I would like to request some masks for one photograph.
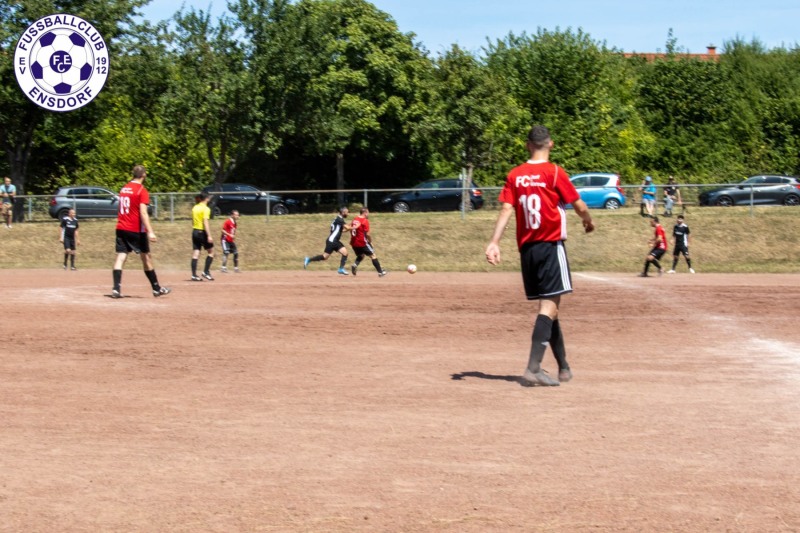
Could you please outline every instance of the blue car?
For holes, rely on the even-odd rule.
[[[617,174],[607,173],[585,173],[583,174],[577,174],[571,177],[571,181],[577,190],[582,200],[591,208],[618,209],[625,205],[626,199],[624,190],[620,186],[620,178]]]

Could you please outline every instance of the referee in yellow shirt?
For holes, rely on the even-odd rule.
[[[196,196],[196,204],[192,209],[193,232],[192,233],[192,244],[193,250],[191,263],[192,277],[192,281],[203,281],[203,278],[210,281],[214,280],[210,273],[210,268],[213,261],[214,253],[213,249],[214,245],[209,223],[211,212],[208,205],[210,197],[208,193],[203,192]],[[207,255],[203,272],[201,277],[197,275],[197,266],[200,253],[203,248],[207,251]]]

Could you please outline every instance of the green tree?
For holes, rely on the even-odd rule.
[[[135,9],[145,4],[147,0],[109,0],[105,2],[96,2],[88,0],[55,1],[43,0],[0,0],[0,56],[8,59],[0,62],[0,144],[3,150],[8,173],[21,192],[25,192],[29,187],[28,179],[31,165],[38,155],[50,156],[50,160],[40,165],[36,178],[43,181],[53,176],[48,175],[73,164],[77,149],[82,143],[82,133],[90,130],[100,116],[102,104],[98,102],[102,95],[90,105],[70,113],[55,114],[38,107],[27,99],[19,89],[14,75],[12,59],[18,38],[31,23],[46,15],[57,13],[70,13],[91,21],[104,38],[111,51],[115,50],[115,41],[129,29]]]
[[[416,95],[416,84],[421,71],[430,63],[414,44],[410,36],[400,33],[391,18],[364,0],[302,0],[296,4],[258,0],[241,0],[235,9],[252,39],[252,49],[265,96],[273,105],[275,115],[262,117],[273,126],[269,129],[294,146],[302,146],[308,155],[330,157],[336,161],[336,188],[343,189],[345,185],[344,161],[347,151],[381,155],[389,160],[395,157],[399,146],[406,142],[409,113]]]
[[[524,148],[524,133],[529,123],[529,115],[515,100],[501,78],[495,75],[476,57],[454,45],[450,50],[436,60],[430,87],[430,100],[427,114],[420,122],[415,132],[417,142],[429,144],[435,157],[437,175],[455,175],[464,170],[469,184],[476,170],[488,169],[480,181],[487,185],[501,183],[508,166]]]
[[[548,126],[557,141],[553,156],[570,171],[581,170],[600,170],[633,172],[638,151],[646,148],[651,139],[638,116],[633,95],[634,85],[631,78],[631,72],[619,53],[594,40],[581,30],[550,31],[539,28],[534,35],[510,35],[489,45],[487,49],[487,63],[491,71],[505,79],[517,101],[528,111],[533,121]]]
[[[237,27],[231,19],[224,17],[213,25],[209,14],[202,11],[191,10],[185,13],[180,11],[175,17],[176,27],[172,54],[176,61],[175,77],[165,97],[166,122],[178,131],[189,143],[199,139],[206,154],[215,184],[224,183],[254,145],[261,142],[261,92],[255,89],[255,78],[245,59],[245,49],[236,36]]]

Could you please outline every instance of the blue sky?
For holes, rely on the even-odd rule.
[[[443,52],[455,42],[467,50],[479,51],[489,37],[493,41],[510,33],[535,33],[537,28],[554,29],[581,28],[595,40],[626,51],[647,52],[663,51],[671,27],[679,47],[693,53],[704,53],[707,45],[714,44],[721,50],[726,41],[740,36],[748,41],[756,38],[769,48],[785,46],[793,49],[800,41],[797,26],[800,19],[800,3],[796,0],[764,0],[760,2],[737,0],[676,0],[668,1],[637,0],[560,0],[545,2],[529,0],[372,0],[374,5],[394,18],[403,33],[416,33],[417,39],[434,55]],[[222,14],[227,6],[226,0],[153,0],[141,10],[151,20],[166,20],[182,5],[211,12],[215,16]]]

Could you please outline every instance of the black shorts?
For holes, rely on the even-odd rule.
[[[221,242],[221,246],[223,254],[226,255],[233,253],[233,254],[237,254],[238,252],[237,246],[235,242],[228,241],[222,238]]]
[[[362,247],[353,247],[354,252],[357,257],[366,256],[370,257],[375,254],[375,252],[371,245],[372,244],[367,243],[367,245]]]
[[[75,238],[74,236],[70,237],[65,235],[64,240],[64,249],[67,250],[76,250],[76,243]]]
[[[649,254],[658,260],[665,254],[666,250],[656,247],[651,250]]]
[[[524,244],[520,252],[523,281],[527,299],[531,300],[552,297],[562,294],[572,292],[571,277],[566,251],[563,241],[554,242],[537,242]]]
[[[324,252],[330,255],[334,252],[338,252],[340,250],[345,247],[340,240],[332,241],[326,241],[325,249]]]
[[[133,232],[116,229],[116,253],[129,253],[133,252],[138,254],[150,252],[149,241],[147,233]]]
[[[678,256],[682,253],[686,256],[690,255],[689,254],[688,246],[678,245],[674,247],[673,254],[674,256]]]
[[[208,250],[213,249],[214,243],[209,241],[208,236],[205,230],[201,230],[193,229],[192,238],[192,244],[193,250],[199,250],[203,249]]]

